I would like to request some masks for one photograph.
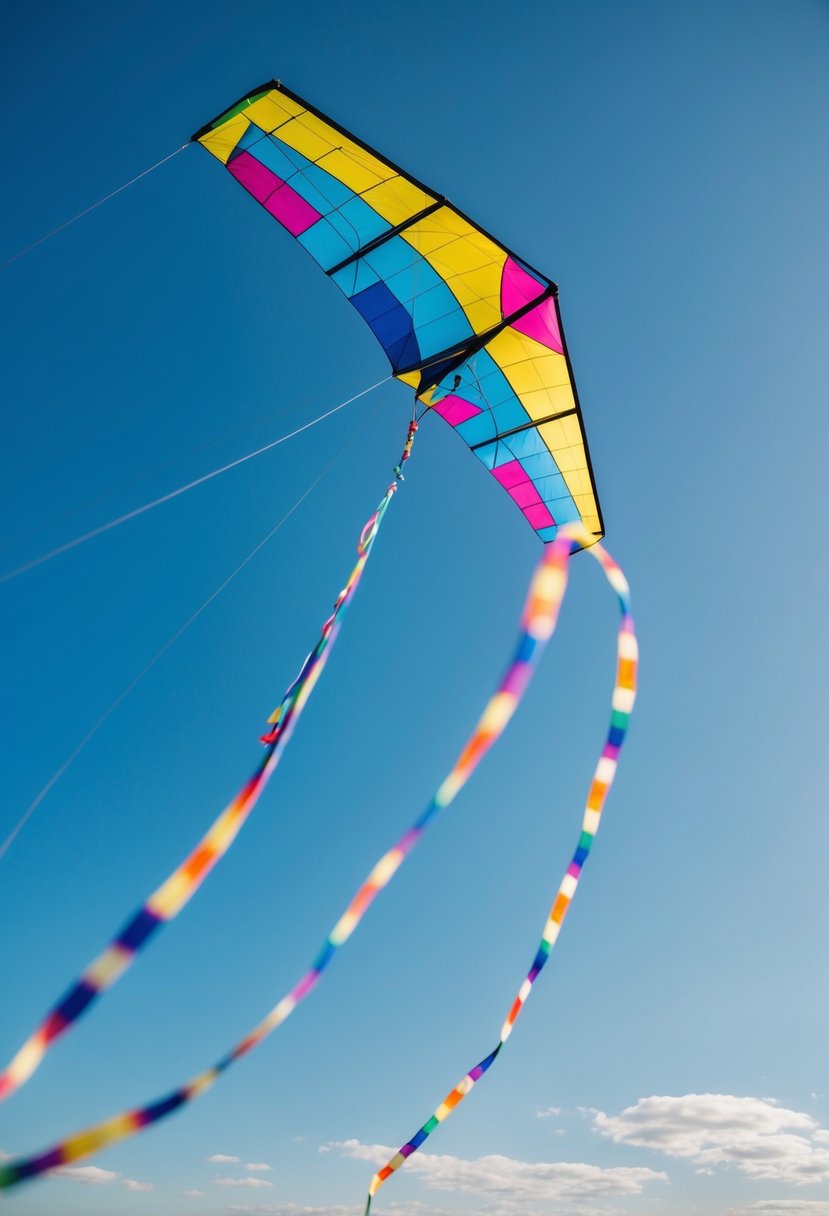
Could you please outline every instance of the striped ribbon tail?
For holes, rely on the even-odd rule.
[[[635,699],[638,656],[638,646],[631,614],[628,583],[619,566],[600,544],[592,544],[588,550],[600,564],[619,601],[621,620],[617,636],[617,665],[608,734],[590,786],[577,847],[558,888],[537,952],[505,1019],[496,1047],[469,1071],[447,1095],[429,1119],[371,1179],[364,1215],[369,1216],[372,1200],[385,1181],[407,1161],[470,1092],[495,1061],[505,1044],[557,939],[597,833],[606,799],[615,777],[620,749],[624,741]],[[549,606],[547,619],[552,633],[566,586],[567,567],[572,553],[586,541],[581,525],[570,525],[560,531],[558,538],[548,547],[535,578],[547,578],[555,602]]]
[[[339,948],[350,938],[378,894],[384,889],[440,812],[452,802],[494,742],[500,737],[520,702],[545,645],[554,629],[566,580],[569,546],[561,545],[552,553],[552,546],[534,574],[525,604],[516,649],[507,670],[454,766],[420,816],[388,851],[379,859],[330,932],[309,969],[258,1024],[214,1065],[156,1101],[115,1116],[69,1137],[38,1155],[0,1163],[0,1189],[12,1187],[47,1171],[79,1161],[167,1117],[208,1090],[229,1066],[250,1052],[287,1019],[316,986]],[[382,503],[377,523],[386,507]]]
[[[341,627],[346,610],[358,586],[384,516],[400,481],[396,475],[378,506],[364,526],[360,536],[357,561],[322,628],[318,642],[307,658],[268,723],[274,728],[261,738],[266,747],[257,769],[186,858],[153,893],[57,1003],[0,1074],[0,1102],[10,1096],[34,1074],[52,1045],[76,1023],[125,973],[161,927],[173,920],[191,899],[216,864],[226,854],[258,800],[280,760],[303,709],[324,668]]]

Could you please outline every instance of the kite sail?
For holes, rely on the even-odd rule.
[[[274,80],[248,94],[193,136],[309,253],[365,319],[385,351],[397,379],[412,387],[418,400],[447,421],[511,497],[543,542],[553,541],[561,524],[579,522],[596,541],[605,534],[578,398],[563,333],[556,285],[447,201]]]

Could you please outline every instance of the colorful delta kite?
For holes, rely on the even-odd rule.
[[[579,521],[595,540],[605,534],[581,414],[561,322],[556,285],[511,252],[440,195],[426,187],[274,80],[244,98],[193,136],[307,250],[368,323],[390,361],[394,376],[414,389],[418,402],[444,417],[514,501],[543,542],[554,540],[559,525]]]
[[[555,944],[597,832],[635,700],[638,653],[625,575],[598,542],[604,530],[558,307],[556,287],[455,208],[274,81],[253,92],[194,136],[312,256],[366,320],[391,361],[393,375],[414,390],[415,410],[393,479],[359,537],[357,560],[315,645],[282,698],[261,740],[266,749],[253,774],[186,857],[71,984],[0,1074],[0,1102],[31,1078],[52,1046],[115,984],[162,929],[183,909],[236,838],[284,752],[305,704],[324,669],[412,450],[420,418],[429,413],[441,414],[503,487],[545,545],[528,593],[513,657],[454,765],[414,823],[380,857],[335,923],[308,969],[252,1029],[208,1067],[162,1095],[65,1137],[42,1152],[0,1163],[0,1190],[86,1158],[168,1117],[211,1088],[226,1070],[266,1040],[315,989],[333,959],[438,816],[451,804],[512,718],[557,622],[572,553],[587,548],[603,568],[621,609],[610,727],[590,788],[575,853],[558,888],[534,958],[508,1011],[496,1045],[450,1091],[433,1114],[370,1181],[366,1212],[382,1184],[416,1151],[480,1080],[498,1057]]]

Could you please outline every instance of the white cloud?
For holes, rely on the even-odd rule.
[[[128,1190],[134,1192],[149,1192],[155,1189],[154,1184],[126,1178],[122,1180],[122,1185]]]
[[[721,1094],[689,1094],[681,1096],[653,1096],[641,1099],[615,1116],[596,1111],[593,1127],[614,1141],[651,1149],[691,1161],[701,1173],[713,1173],[717,1167],[730,1165],[752,1178],[778,1180],[799,1185],[829,1180],[829,1149],[825,1148],[826,1135],[810,1115],[778,1106],[773,1100]]]
[[[406,1168],[418,1174],[428,1189],[459,1192],[508,1203],[547,1202],[562,1199],[578,1199],[638,1194],[646,1182],[667,1179],[666,1174],[643,1167],[621,1167],[603,1168],[585,1163],[567,1162],[527,1162],[498,1155],[489,1155],[470,1160],[446,1155],[419,1153],[408,1158]],[[343,1156],[368,1162],[375,1166],[384,1164],[396,1151],[383,1145],[366,1145],[354,1139],[322,1146],[326,1150],[337,1150]]]
[[[755,1202],[738,1210],[733,1210],[732,1216],[829,1216],[829,1201],[823,1200],[787,1200],[771,1200]]]
[[[364,1205],[344,1205],[308,1206],[286,1202],[281,1204],[267,1205],[236,1204],[228,1206],[227,1211],[233,1213],[255,1213],[259,1216],[362,1216]],[[459,1216],[457,1209],[451,1212],[442,1208],[438,1209],[431,1204],[427,1206],[416,1202],[410,1203],[391,1202],[384,1210],[388,1212],[388,1216]],[[500,1208],[500,1212],[504,1213],[506,1209]]]
[[[259,1188],[273,1188],[273,1183],[265,1179],[254,1177],[243,1177],[239,1178],[227,1177],[218,1177],[211,1180],[214,1186],[236,1187]]]
[[[207,1161],[211,1163],[220,1163],[224,1164],[235,1163],[239,1163],[241,1159],[240,1156],[220,1154],[215,1154],[206,1158]]]
[[[536,1118],[547,1118],[559,1116],[562,1112],[561,1108],[555,1106],[551,1106],[544,1109],[536,1111]]]
[[[267,1172],[273,1170],[271,1165],[264,1163],[246,1163],[244,1167],[248,1172]]]
[[[227,1210],[234,1213],[256,1213],[265,1216],[360,1216],[363,1210],[363,1206],[326,1205],[325,1207],[301,1205],[288,1202],[280,1204],[268,1205],[259,1204],[255,1205],[239,1204],[230,1205]],[[392,1216],[401,1216],[398,1212]]]
[[[54,1171],[55,1174],[73,1181],[89,1185],[101,1185],[115,1182],[119,1177],[118,1173],[95,1166],[79,1166],[75,1167],[65,1166]]]
[[[179,1193],[181,1197],[194,1199],[199,1198],[206,1198],[206,1192],[196,1189],[187,1189]]]

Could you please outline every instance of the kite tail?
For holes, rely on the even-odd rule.
[[[269,721],[275,727],[261,739],[267,746],[257,769],[186,858],[140,908],[55,1005],[0,1074],[0,1102],[9,1097],[34,1074],[51,1046],[76,1023],[108,989],[126,973],[140,952],[161,927],[173,919],[190,900],[218,861],[226,854],[266,786],[288,744],[295,725],[324,668],[342,624],[343,617],[358,586],[383,519],[401,479],[400,467],[410,454],[417,423],[411,424],[403,454],[390,486],[360,533],[357,561],[322,628],[321,635]]]
[[[167,1117],[208,1090],[228,1067],[255,1048],[291,1015],[297,1006],[314,990],[338,949],[350,938],[374,900],[389,882],[439,813],[452,802],[494,742],[500,737],[522,698],[546,642],[553,633],[566,581],[570,545],[550,546],[532,579],[523,611],[516,649],[507,670],[454,766],[420,816],[396,843],[379,859],[327,937],[309,969],[254,1028],[215,1064],[159,1099],[106,1120],[68,1137],[41,1154],[0,1163],[0,1189],[12,1187],[43,1173],[83,1159]],[[398,481],[399,470],[369,532],[369,544]],[[278,737],[283,739],[285,728],[280,719]],[[579,545],[587,534],[579,534]]]
[[[577,847],[557,891],[536,955],[504,1021],[496,1047],[470,1070],[447,1095],[429,1119],[371,1179],[364,1216],[369,1216],[372,1200],[386,1179],[406,1162],[467,1095],[492,1065],[504,1046],[557,939],[597,833],[605,801],[615,777],[618,758],[635,700],[638,647],[630,610],[629,589],[624,573],[601,545],[593,544],[588,550],[599,562],[619,600],[621,617],[617,638],[617,666],[608,734],[590,786]],[[551,578],[551,586],[559,597],[550,616],[554,627],[559,604],[566,588],[567,565],[572,552],[586,543],[581,525],[562,528],[557,539],[548,548],[539,570]]]

